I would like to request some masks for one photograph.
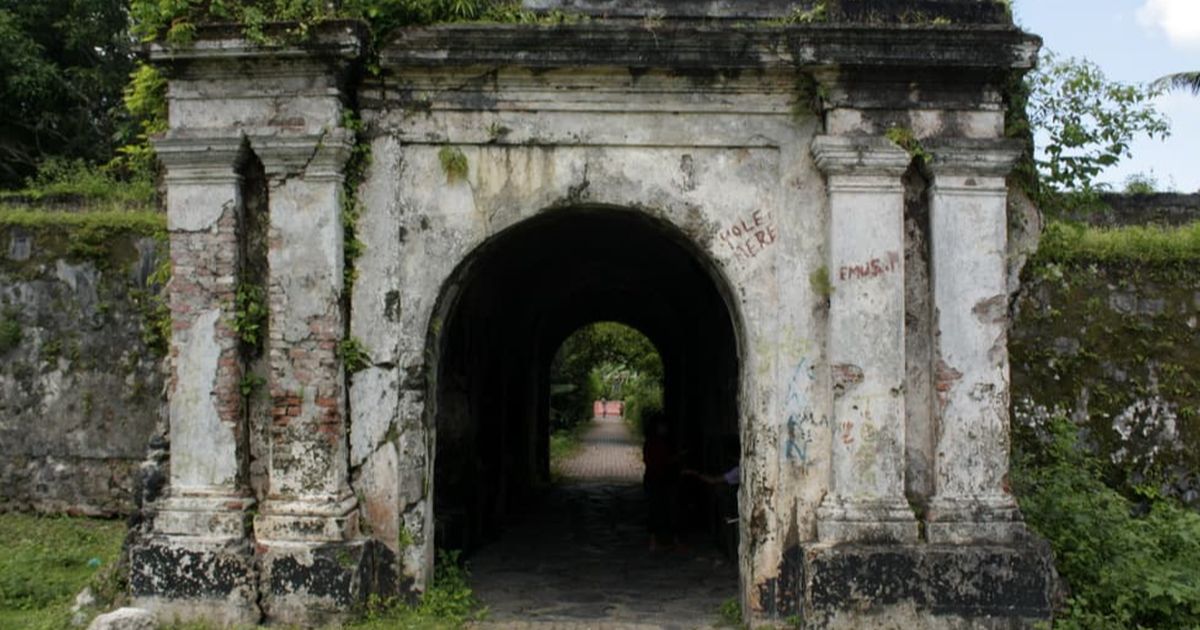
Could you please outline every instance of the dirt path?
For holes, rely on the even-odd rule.
[[[489,620],[478,627],[512,630],[530,628],[582,629],[587,628],[657,628],[684,629],[709,627],[716,620],[718,607],[737,592],[737,568],[704,540],[694,543],[688,551],[648,552],[645,524],[646,506],[641,487],[641,448],[620,418],[597,419],[583,437],[583,447],[559,468],[565,481],[551,490],[537,510],[511,522],[501,540],[480,550],[471,561],[473,589],[490,610]]]

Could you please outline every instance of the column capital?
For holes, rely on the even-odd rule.
[[[1012,170],[1024,151],[1024,143],[1016,139],[978,139],[952,138],[924,141],[925,147],[933,156],[927,167],[935,179],[940,176],[961,177],[1006,177]]]
[[[310,181],[341,180],[343,169],[350,156],[354,142],[353,132],[342,127],[313,134],[291,134],[270,130],[253,131],[248,134],[251,147],[262,162],[267,175],[272,178],[278,178],[301,175]]]
[[[224,183],[237,181],[241,177],[238,171],[248,157],[244,135],[235,134],[208,136],[173,131],[153,141],[155,152],[167,171],[165,177],[168,184],[209,183]]]
[[[814,159],[819,169],[828,176],[901,177],[912,162],[911,156],[904,150],[886,138],[879,136],[839,136],[821,135],[814,138],[811,148]]]

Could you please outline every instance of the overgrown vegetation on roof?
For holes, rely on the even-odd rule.
[[[1150,225],[1103,228],[1052,220],[1047,224],[1036,256],[1039,260],[1064,263],[1079,262],[1131,262],[1157,264],[1189,264],[1200,260],[1200,221],[1181,227],[1166,227]]]

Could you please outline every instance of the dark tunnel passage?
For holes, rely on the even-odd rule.
[[[435,489],[436,544],[442,548],[474,550],[501,537],[507,518],[529,508],[550,481],[550,364],[558,347],[578,327],[597,321],[619,321],[644,333],[659,350],[664,366],[664,410],[683,467],[710,472],[725,471],[739,459],[738,392],[739,364],[735,320],[722,279],[677,229],[642,213],[615,208],[587,207],[547,211],[490,239],[460,266],[443,293],[445,322],[431,331],[438,340]],[[700,501],[684,501],[680,522],[731,542],[734,525]]]

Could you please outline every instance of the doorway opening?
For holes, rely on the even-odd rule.
[[[609,619],[636,622],[687,614],[699,621],[737,592],[737,486],[710,481],[737,466],[740,456],[738,391],[740,370],[736,318],[727,284],[705,255],[675,227],[639,212],[603,206],[549,210],[491,238],[462,263],[442,293],[444,319],[430,325],[438,361],[430,392],[435,401],[435,537],[439,548],[460,549],[472,562],[475,589],[496,618]],[[675,472],[682,472],[671,518],[678,542],[648,553],[650,507],[641,484],[641,431],[623,416],[640,419],[659,406]],[[552,465],[552,434],[578,422],[581,455],[608,445],[636,470],[593,475]],[[602,344],[630,342],[649,355],[643,364],[615,352],[580,358],[581,337]],[[631,413],[593,419],[596,401],[617,395]],[[632,374],[656,370],[655,378],[635,381]]]

